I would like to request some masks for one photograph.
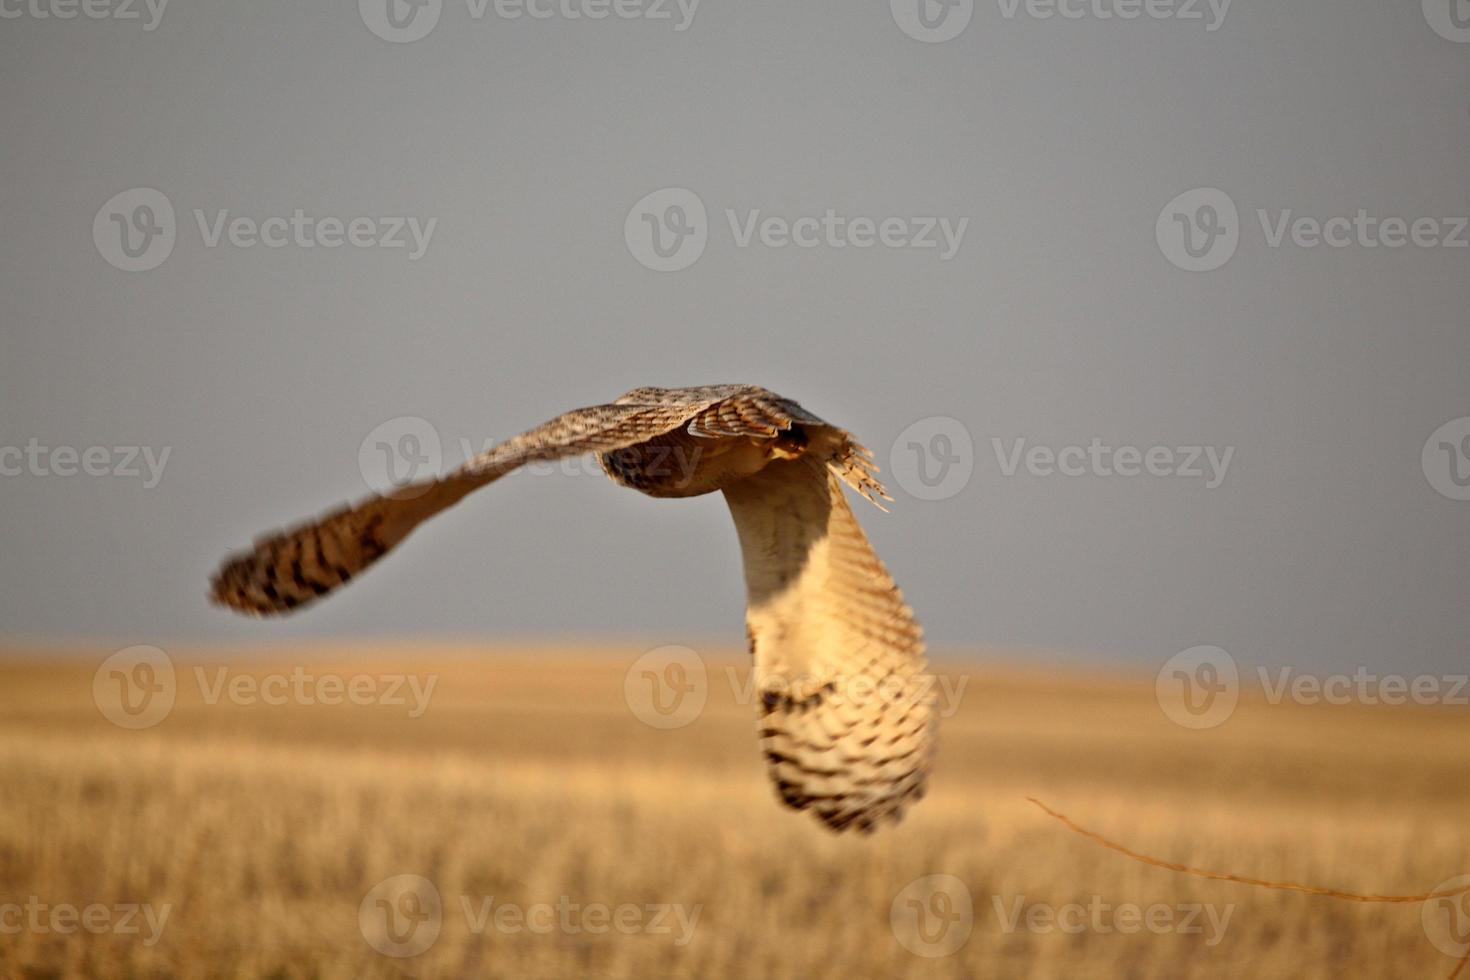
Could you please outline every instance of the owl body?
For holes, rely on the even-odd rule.
[[[845,430],[822,420],[795,402],[757,385],[720,385],[683,388],[636,388],[610,403],[572,410],[489,449],[451,473],[373,497],[267,536],[225,561],[210,584],[213,601],[249,616],[280,615],[313,603],[358,578],[422,523],[518,467],[592,453],[614,483],[659,498],[693,497],[722,490],[734,521],[744,565],[747,596],[747,633],[755,674],[758,733],[769,773],[783,804],[811,812],[831,830],[865,830],[896,819],[923,794],[933,752],[936,716],[920,626],[848,506],[843,486],[878,506],[886,497],[869,453]]]
[[[605,473],[617,484],[657,498],[676,498],[697,496],[724,489],[732,483],[754,475],[773,460],[796,458],[805,452],[810,443],[806,428],[797,424],[771,438],[742,436],[715,438],[694,436],[682,429],[657,436],[636,444],[600,454],[598,460]]]

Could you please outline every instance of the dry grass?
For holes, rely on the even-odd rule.
[[[1188,878],[1132,862],[1068,833],[1024,801],[1032,793],[1099,831],[1163,858],[1248,874],[1371,892],[1423,892],[1470,868],[1464,713],[1437,710],[1270,706],[1248,697],[1224,727],[1196,733],[1169,724],[1153,701],[1151,679],[976,667],[955,716],[947,720],[932,793],[901,826],[870,838],[837,836],[777,806],[757,754],[750,706],[736,703],[721,667],[711,669],[710,705],[689,728],[659,732],[637,721],[622,700],[624,669],[640,651],[498,653],[442,648],[397,651],[326,648],[220,660],[257,676],[303,664],[316,674],[412,672],[438,676],[429,711],[412,720],[404,707],[204,704],[185,658],[179,657],[180,701],[162,725],[133,733],[109,724],[90,699],[97,657],[59,666],[12,655],[0,668],[0,903],[165,903],[171,910],[156,945],[137,935],[57,933],[29,928],[0,937],[0,975],[17,976],[316,978],[399,977],[1329,977],[1446,976],[1456,962],[1428,942],[1418,906],[1366,906]],[[459,898],[471,902],[700,905],[691,941],[680,947],[674,934],[471,930]],[[407,872],[433,880],[446,903],[441,935],[426,953],[406,960],[381,956],[359,931],[359,903],[377,881]],[[1057,907],[1092,902],[1203,906],[1230,916],[1222,934],[1165,932],[1005,930],[997,909]],[[933,959],[906,950],[889,921],[894,898],[913,880],[933,873],[957,876],[973,897],[973,931],[959,952]]]

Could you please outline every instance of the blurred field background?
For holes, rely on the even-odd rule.
[[[1443,977],[1457,964],[1428,940],[1419,905],[1363,905],[1194,879],[1134,863],[1070,834],[1023,800],[1032,793],[1090,827],[1163,859],[1362,892],[1420,893],[1470,869],[1470,805],[1464,710],[1270,705],[1249,691],[1226,725],[1190,732],[1167,721],[1154,699],[1153,678],[1017,665],[1019,657],[937,664],[966,687],[943,731],[931,793],[902,824],[871,837],[834,835],[777,804],[756,746],[753,711],[724,669],[746,678],[742,656],[709,654],[709,703],[694,723],[660,731],[637,719],[624,698],[624,674],[643,649],[334,647],[169,651],[178,669],[178,703],[158,726],[129,732],[107,721],[92,700],[93,674],[108,652],[7,651],[0,667],[0,903],[149,903],[172,906],[159,938],[29,930],[0,936],[0,976],[25,978],[692,977]],[[427,711],[413,719],[404,706],[205,704],[192,673],[195,664],[258,676],[305,667],[312,675],[412,674],[437,678]],[[701,905],[691,941],[680,947],[669,934],[471,931],[459,900]],[[1233,907],[1222,935],[1174,933],[1007,929],[998,909],[1096,902]],[[359,903],[380,880],[408,872],[432,879],[444,899],[442,932],[423,955],[395,959],[372,950],[359,926]],[[953,874],[973,897],[973,920],[966,944],[947,957],[915,955],[890,920],[895,898],[917,878]]]

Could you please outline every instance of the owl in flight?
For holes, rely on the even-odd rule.
[[[922,796],[934,749],[936,718],[920,626],[848,507],[842,483],[881,508],[878,498],[891,500],[875,478],[871,454],[844,431],[764,388],[745,384],[668,389],[639,387],[608,404],[570,411],[478,455],[447,476],[409,484],[257,541],[251,550],[229,557],[212,580],[212,601],[244,614],[262,616],[291,612],[342,586],[396,546],[420,523],[522,465],[594,453],[612,481],[655,497],[685,497],[723,491],[740,540],[747,591],[747,636],[753,660],[759,734],[771,777],[784,804],[811,811],[832,830],[872,830]]]

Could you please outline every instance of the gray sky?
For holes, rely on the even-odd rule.
[[[40,17],[54,0],[0,0],[0,291],[0,549],[0,635],[136,643],[350,635],[605,636],[741,642],[743,597],[735,535],[721,498],[652,501],[588,475],[507,479],[426,526],[384,565],[329,603],[280,623],[240,621],[206,605],[205,580],[221,556],[267,530],[367,492],[358,451],[373,432],[397,446],[405,416],[427,420],[444,463],[561,411],[644,384],[763,383],[854,431],[878,453],[897,504],[858,513],[939,647],[1055,648],[1145,665],[1208,642],[1251,664],[1463,670],[1470,633],[1470,506],[1454,478],[1470,474],[1470,422],[1432,432],[1470,414],[1469,28],[1435,5],[1338,0],[1062,4],[965,3],[870,3],[703,0],[689,17],[675,2],[560,0],[514,20],[493,0],[361,4],[179,2],[135,20]],[[657,272],[649,221],[685,268]],[[1322,244],[1302,217],[1333,223]]]

